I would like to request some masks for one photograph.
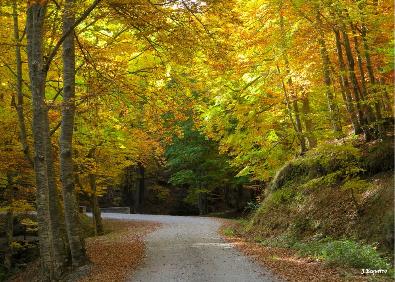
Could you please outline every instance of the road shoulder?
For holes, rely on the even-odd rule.
[[[386,277],[371,277],[363,276],[355,270],[338,267],[330,267],[321,262],[314,259],[298,256],[296,251],[290,249],[264,246],[236,233],[230,235],[227,231],[235,227],[235,221],[222,219],[222,226],[219,231],[222,237],[243,253],[264,267],[270,269],[273,274],[286,281],[305,282],[315,281],[319,282],[324,281],[332,282],[349,281],[353,281],[357,282],[368,281],[388,281]]]

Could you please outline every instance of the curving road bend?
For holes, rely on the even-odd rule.
[[[265,269],[258,265],[235,249],[231,244],[227,243],[219,236],[217,232],[221,224],[218,220],[212,218],[185,216],[152,215],[103,213],[103,218],[127,220],[152,221],[162,223],[161,227],[150,234],[145,238],[147,249],[145,260],[129,280],[133,282],[169,282],[176,281],[201,282],[205,281],[220,282],[234,282],[281,281]]]

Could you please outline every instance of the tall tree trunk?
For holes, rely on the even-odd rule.
[[[358,65],[358,69],[360,74],[361,80],[361,94],[364,99],[367,99],[368,97],[368,92],[366,86],[365,75],[365,71],[364,71],[362,59],[360,51],[359,44],[357,36],[355,29],[356,29],[355,25],[351,24],[350,25],[351,29],[354,43],[354,48],[356,55]]]
[[[208,209],[207,194],[206,192],[199,192],[198,197],[198,203],[199,215],[204,215],[208,213]]]
[[[367,29],[365,25],[366,24],[362,24],[361,33],[363,42],[366,65],[368,72],[369,79],[372,87],[373,98],[374,102],[375,114],[375,118],[377,122],[377,126],[376,127],[378,131],[378,136],[376,137],[382,137],[384,134],[384,130],[382,124],[382,112],[380,102],[378,95],[378,91],[375,77],[371,61],[370,54],[369,45],[367,39]]]
[[[303,132],[298,104],[297,98],[297,94],[295,91],[292,79],[290,75],[290,70],[289,63],[286,46],[286,39],[285,37],[286,33],[284,25],[284,18],[281,11],[281,6],[280,9],[280,30],[282,35],[281,39],[282,51],[283,58],[285,65],[286,73],[288,77],[287,81],[289,90],[291,94],[292,102],[292,109],[294,113],[295,117],[295,127],[298,138],[300,142],[301,150],[301,154],[304,154],[307,150],[305,139]],[[284,88],[284,95],[288,96],[286,93],[285,85]],[[289,103],[289,101],[286,102]]]
[[[56,178],[54,159],[54,154],[53,154],[51,138],[49,132],[48,108],[46,108],[44,118],[46,142],[46,153],[47,175],[49,194],[49,208],[53,239],[54,264],[58,273],[64,272],[65,268],[68,263],[67,258],[70,252],[68,242],[65,226],[64,217],[62,209],[61,200],[58,190]]]
[[[370,56],[370,50],[368,41],[367,36],[367,28],[365,22],[366,14],[364,10],[366,4],[363,0],[358,3],[358,7],[360,11],[362,21],[361,32],[362,39],[364,48],[364,52],[366,61],[366,65],[368,72],[369,79],[372,86],[372,91],[374,95],[375,116],[376,120],[380,121],[382,118],[381,107],[379,97],[377,97],[378,90],[376,85],[376,81]],[[373,0],[374,14],[377,15],[378,0]],[[379,133],[382,134],[382,128],[379,122],[378,126]]]
[[[362,132],[361,126],[358,120],[358,117],[355,111],[352,98],[350,91],[350,86],[346,70],[340,38],[340,33],[338,30],[334,30],[335,35],[337,52],[340,71],[340,80],[341,88],[344,98],[347,110],[350,116],[351,121],[354,129],[354,133],[357,134],[363,133]]]
[[[75,110],[75,49],[73,33],[70,33],[63,42],[63,92],[62,115],[60,142],[60,166],[64,206],[64,211],[67,234],[71,254],[72,264],[75,268],[82,265],[87,261],[83,239],[81,235],[81,231],[78,214],[78,208],[76,202],[73,161],[72,152],[72,145]],[[73,26],[75,20],[74,11],[74,0],[66,0],[65,5],[65,10],[63,18],[63,35]]]
[[[392,117],[394,116],[393,109],[393,103],[391,102],[392,100],[386,88],[386,84],[385,83],[384,78],[381,78],[379,84],[380,82],[380,86],[382,90],[383,88],[383,103],[385,111],[388,114],[385,116],[389,116],[388,115]]]
[[[333,95],[332,89],[332,83],[330,75],[330,61],[324,38],[324,34],[321,27],[322,23],[319,11],[317,11],[316,17],[318,24],[318,42],[320,47],[320,51],[322,62],[324,80],[326,87],[326,94],[330,116],[334,132],[340,137],[343,134],[341,125],[340,118],[339,110]]]
[[[367,39],[367,30],[365,25],[363,25],[361,31],[363,41],[365,58],[366,60],[366,65],[368,72],[369,79],[373,87],[374,94],[375,93],[377,93],[376,85],[376,81],[371,61],[369,45]],[[379,121],[382,118],[381,109],[379,102],[377,98],[378,97],[374,97],[375,101],[375,105],[376,117]]]
[[[26,125],[25,120],[23,106],[24,101],[23,100],[23,96],[22,85],[23,81],[22,72],[22,64],[20,42],[19,30],[18,15],[17,4],[16,0],[14,0],[12,8],[13,8],[13,26],[15,46],[16,70],[16,83],[17,101],[15,107],[17,112],[19,129],[19,137],[25,157],[33,167],[33,161],[32,157],[30,153],[30,148],[27,139]]]
[[[141,162],[138,163],[139,181],[139,188],[138,186],[139,192],[139,205],[140,211],[142,210],[144,201],[145,183],[145,171],[144,167]]]
[[[91,190],[91,203],[92,215],[95,231],[95,235],[102,235],[104,230],[103,229],[100,207],[98,202],[97,191],[96,179],[96,175],[92,174],[89,174],[89,182]]]
[[[43,42],[43,29],[46,10],[46,3],[31,2],[27,9],[27,37],[28,41],[27,46],[31,92],[32,92],[33,123],[32,127],[33,131],[35,155],[34,160],[34,166],[36,179],[37,195],[37,208],[38,230],[40,246],[40,252],[42,279],[44,281],[55,280],[56,276],[53,261],[54,263],[52,242],[54,238],[52,237],[51,220],[49,210],[49,194],[47,168],[46,160],[47,146],[45,132],[44,115],[46,114],[45,95],[45,73],[43,70],[43,52],[42,48]]]
[[[355,73],[355,63],[348,35],[343,26],[342,34],[344,45],[345,46],[346,54],[348,65],[348,69],[352,85],[352,87],[358,111],[359,122],[361,125],[368,139],[370,139],[369,129],[367,128],[367,124],[373,122],[374,120],[371,112],[371,108],[367,105],[362,105],[362,100],[366,99],[363,95],[364,93],[360,91],[357,79]]]
[[[6,215],[6,248],[4,252],[4,264],[5,268],[9,271],[11,271],[13,262],[12,260],[13,250],[12,246],[13,238],[13,231],[14,227],[13,223],[14,219],[13,209],[12,204],[13,206],[14,190],[13,177],[11,172],[7,172],[7,183],[6,192],[5,190],[7,205],[8,207]]]
[[[300,142],[301,148],[301,153],[302,155],[305,151],[305,141],[303,140],[304,136],[299,132],[297,124],[293,117],[293,111],[291,106],[291,102],[287,91],[287,88],[283,79],[281,79],[283,91],[284,96],[288,114],[292,125],[297,137]],[[281,74],[279,66],[277,66],[278,73]],[[300,118],[299,120],[299,125],[300,123]]]
[[[306,131],[306,135],[308,142],[309,145],[309,149],[315,148],[317,145],[317,140],[313,133],[314,129],[314,125],[312,120],[310,116],[312,114],[311,113],[308,96],[303,94],[302,99],[302,112],[303,114]]]

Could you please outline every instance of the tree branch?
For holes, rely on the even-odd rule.
[[[83,20],[85,20],[94,9],[101,1],[102,0],[95,0],[85,11],[74,23],[67,32],[66,31],[58,41],[55,46],[52,50],[49,56],[43,69],[46,73],[48,71],[51,63],[57,53],[63,42],[74,30]]]

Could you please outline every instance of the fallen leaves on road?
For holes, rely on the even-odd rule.
[[[144,252],[144,246],[143,237],[160,225],[156,223],[135,221],[107,220],[103,221],[105,228],[109,233],[102,236],[88,238],[86,241],[86,248],[90,263],[68,274],[64,281],[71,282],[119,282],[124,281],[131,275],[138,265],[143,260]],[[38,282],[39,278],[37,274],[39,273],[39,261],[37,260],[28,265],[26,269],[8,280],[11,282]]]
[[[159,224],[144,222],[108,220],[105,221],[106,227],[112,232],[102,236],[89,238],[86,243],[88,257],[92,263],[88,274],[77,281],[81,282],[124,281],[130,276],[133,271],[142,260],[144,255],[144,249],[143,236],[154,230]]]

